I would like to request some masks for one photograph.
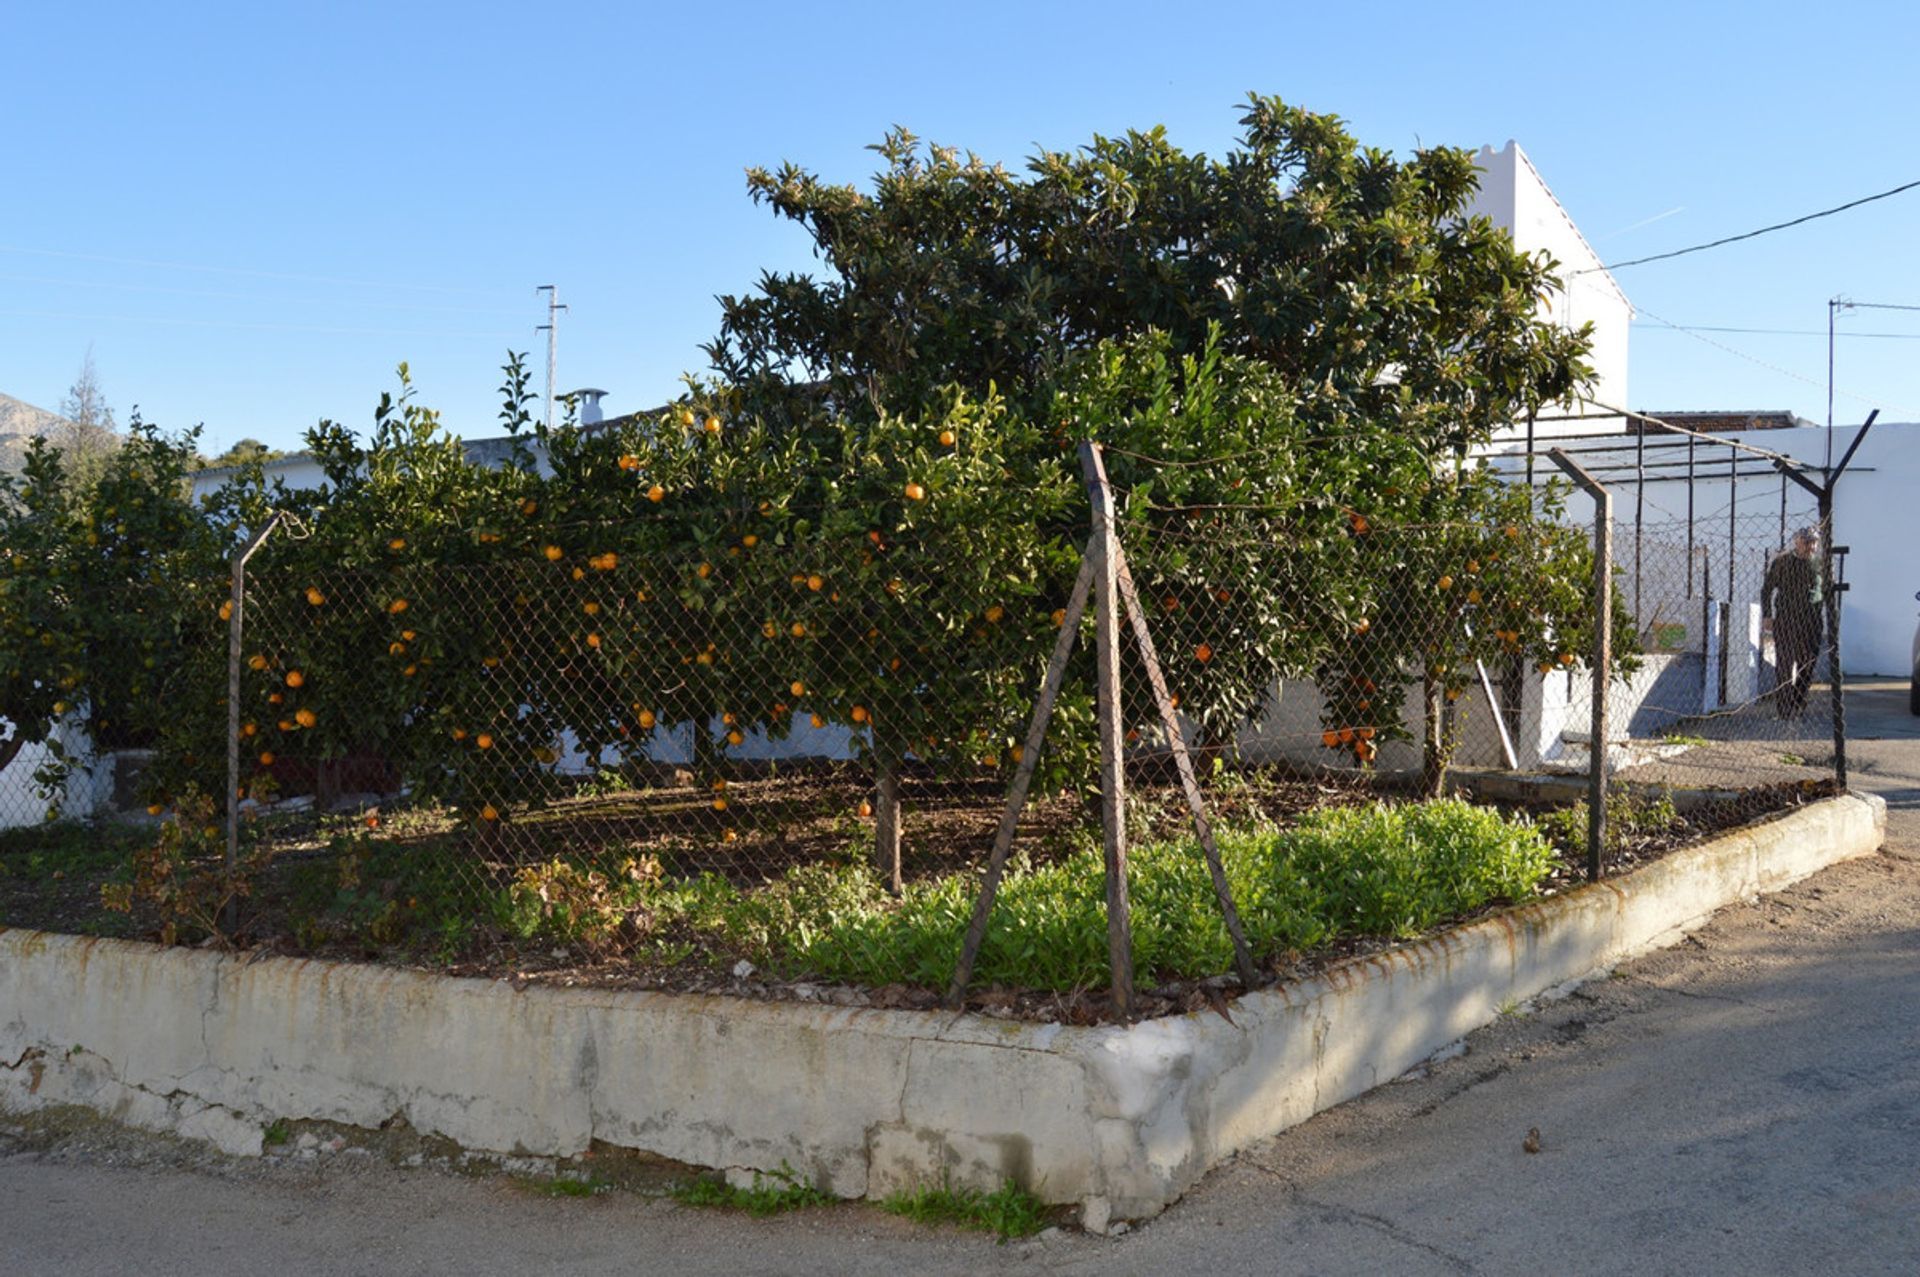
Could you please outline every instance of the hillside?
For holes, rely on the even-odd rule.
[[[78,428],[73,423],[55,413],[0,393],[0,472],[13,472],[19,470],[30,440],[36,437],[51,437],[55,442],[70,443],[72,438],[67,432]]]

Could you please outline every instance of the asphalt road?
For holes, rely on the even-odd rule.
[[[1723,914],[1681,946],[1640,960],[1558,1002],[1517,1013],[1469,1038],[1467,1052],[1326,1113],[1232,1160],[1164,1216],[1115,1239],[1068,1234],[1002,1247],[973,1235],[919,1228],[861,1206],[826,1207],[764,1221],[704,1212],[633,1192],[557,1201],[504,1180],[406,1170],[350,1155],[284,1166],[223,1162],[170,1142],[88,1128],[36,1146],[0,1134],[0,1273],[229,1274],[282,1265],[308,1274],[641,1272],[824,1273],[1001,1271],[1280,1273],[1911,1273],[1920,1270],[1920,720],[1907,716],[1904,684],[1873,684],[1849,696],[1855,785],[1884,794],[1891,807],[1887,850]],[[1540,1152],[1522,1148],[1530,1128],[1540,1132]]]

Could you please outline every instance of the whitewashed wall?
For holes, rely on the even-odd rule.
[[[37,825],[47,820],[50,802],[34,782],[34,773],[51,758],[46,744],[26,745],[0,773],[0,829]],[[59,819],[87,819],[111,802],[112,768],[83,766],[75,769],[63,796],[52,804]],[[71,756],[77,755],[84,763],[93,764],[90,739],[82,720],[70,714],[55,727],[53,736]],[[0,719],[0,737],[10,737],[14,725]]]
[[[1544,250],[1560,263],[1563,291],[1552,296],[1543,310],[1546,318],[1571,329],[1591,321],[1594,327],[1591,361],[1596,375],[1590,398],[1620,408],[1630,407],[1628,373],[1632,305],[1609,272],[1597,269],[1604,264],[1518,143],[1511,141],[1499,152],[1485,146],[1474,159],[1481,173],[1481,187],[1468,212],[1483,216],[1509,232],[1516,247],[1527,254]],[[1588,429],[1624,427],[1618,418],[1609,424],[1604,419],[1591,424],[1542,422],[1536,426],[1536,438]],[[1555,411],[1602,413],[1603,409],[1578,406]]]

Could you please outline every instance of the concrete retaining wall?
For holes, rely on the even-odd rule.
[[[1886,809],[1876,797],[1836,797],[1668,858],[1633,873],[1238,1000],[1231,1024],[1211,1011],[1123,1028],[1020,1024],[971,1015],[855,1009],[654,993],[513,986],[375,966],[241,956],[17,930],[0,931],[0,1110],[79,1103],[135,1125],[208,1139],[233,1153],[259,1152],[264,1124],[279,1116],[375,1127],[396,1118],[476,1150],[572,1156],[596,1140],[709,1167],[775,1169],[783,1160],[840,1196],[880,1195],[947,1172],[956,1183],[989,1186],[1011,1175],[1054,1202],[1081,1202],[1088,1227],[1157,1213],[1227,1154],[1393,1077],[1496,1015],[1501,1008],[1675,938],[1719,908],[1880,846]]]

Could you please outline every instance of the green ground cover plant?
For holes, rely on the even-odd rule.
[[[976,871],[964,869],[913,879],[897,897],[855,843],[839,857],[801,862],[756,883],[676,867],[672,849],[560,850],[477,881],[455,838],[430,832],[391,837],[343,833],[259,872],[256,889],[242,901],[249,935],[301,952],[399,957],[441,965],[513,961],[514,953],[562,950],[579,962],[661,970],[691,966],[730,969],[743,958],[772,978],[942,989],[950,978],[978,886]],[[1527,899],[1549,875],[1556,840],[1574,846],[1584,834],[1584,811],[1575,807],[1533,820],[1449,799],[1320,809],[1287,824],[1239,822],[1216,830],[1224,865],[1257,961],[1272,965],[1358,938],[1408,939],[1490,905]],[[1077,831],[1041,858],[1016,858],[1001,887],[975,974],[978,985],[1060,993],[1104,987],[1108,971],[1102,853],[1091,832]],[[1136,981],[1144,985],[1211,977],[1232,969],[1232,950],[1200,848],[1190,836],[1141,839],[1129,853]],[[73,836],[35,844],[25,833],[0,836],[0,882],[40,896],[60,888],[78,911],[62,924],[81,931],[95,914],[135,931],[172,922],[183,940],[211,934],[205,925],[128,904],[129,876],[151,859],[138,830],[98,840],[73,826]],[[1671,803],[1652,801],[1618,808],[1614,824],[1625,836],[1667,822]],[[67,826],[30,831],[44,839]]]
[[[756,1217],[764,1217],[793,1210],[834,1204],[836,1199],[804,1180],[784,1161],[778,1171],[755,1172],[751,1187],[737,1187],[717,1179],[698,1179],[685,1184],[671,1192],[673,1199],[687,1206],[739,1210]]]
[[[1010,1180],[989,1194],[976,1189],[956,1189],[948,1183],[894,1194],[882,1200],[881,1209],[922,1224],[947,1224],[994,1233],[1001,1243],[1034,1235],[1047,1225],[1046,1207],[1037,1197]]]
[[[758,966],[785,977],[941,987],[952,973],[976,885],[971,874],[950,874],[911,884],[895,899],[863,864],[805,864],[758,888],[741,888],[711,875],[682,881],[648,871],[581,869],[558,863],[516,884],[511,915],[523,938],[574,941],[598,932],[612,943],[637,931],[702,935],[709,951],[748,954]],[[1312,813],[1293,826],[1222,830],[1219,845],[1250,943],[1262,960],[1310,951],[1349,937],[1409,938],[1488,904],[1525,899],[1549,872],[1553,848],[1533,824],[1452,799],[1394,806],[1382,803]],[[1103,986],[1108,964],[1100,851],[1088,841],[1053,863],[1015,865],[1000,891],[975,976],[981,984],[1063,991]],[[1142,844],[1130,856],[1136,978],[1144,982],[1215,975],[1231,968],[1232,952],[1199,848],[1189,838]]]

